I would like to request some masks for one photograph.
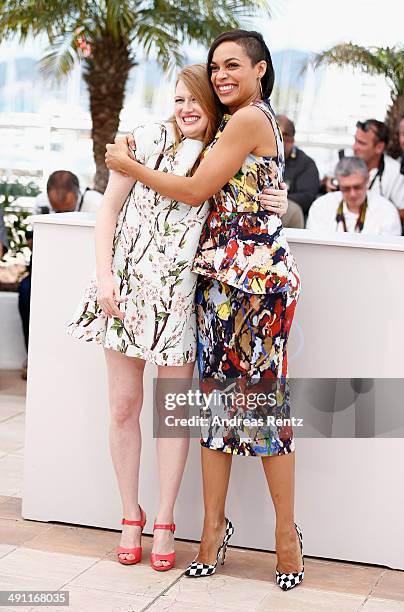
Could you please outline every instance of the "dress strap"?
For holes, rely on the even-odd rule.
[[[275,113],[270,104],[269,100],[261,100],[250,103],[251,105],[260,108],[265,114],[271,123],[274,132],[277,149],[277,154],[279,160],[280,158],[283,162],[284,154],[284,150],[283,139],[281,131],[277,121]]]

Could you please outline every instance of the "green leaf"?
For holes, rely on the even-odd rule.
[[[47,54],[40,60],[40,70],[45,78],[52,79],[56,81],[60,81],[65,76],[72,70],[75,64],[77,57],[74,45],[75,34],[70,32],[52,45],[49,49]]]
[[[111,330],[117,330],[120,328],[124,329],[123,328],[123,324],[122,320],[118,317],[114,317],[113,319],[113,323],[111,326]]]
[[[325,64],[336,65],[341,67],[349,65],[358,68],[371,75],[380,75],[385,76],[396,96],[404,94],[404,47],[365,47],[351,43],[343,43],[330,48],[316,55],[312,58],[311,62],[315,68]]]
[[[95,313],[91,312],[92,311],[88,311],[83,315],[86,319],[91,320],[95,319],[96,317]]]

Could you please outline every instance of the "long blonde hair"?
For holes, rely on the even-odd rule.
[[[206,64],[199,63],[188,66],[184,68],[179,72],[176,83],[181,80],[201,107],[208,119],[208,125],[203,140],[204,147],[213,140],[222,117],[222,113],[216,100],[208,79],[207,67]],[[173,123],[176,145],[182,140],[183,136],[177,124],[174,115],[168,120]]]

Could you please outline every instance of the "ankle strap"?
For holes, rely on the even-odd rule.
[[[155,523],[153,527],[153,531],[156,529],[170,530],[171,531],[174,533],[176,528],[174,523],[168,524],[159,524]]]
[[[122,524],[130,525],[135,526],[143,527],[145,526],[145,522],[144,520],[140,520],[136,521],[130,520],[123,518],[122,520]]]
[[[125,524],[134,526],[138,526],[142,528],[145,526],[146,522],[146,515],[142,507],[139,505],[141,519],[136,521],[123,518],[122,520],[122,524]]]

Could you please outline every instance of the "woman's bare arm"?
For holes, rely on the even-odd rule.
[[[106,163],[109,167],[133,177],[157,192],[168,198],[184,202],[192,206],[199,206],[216,192],[234,176],[241,167],[248,154],[254,151],[258,147],[262,147],[264,137],[268,147],[276,149],[275,137],[271,129],[272,143],[268,139],[268,120],[260,109],[248,107],[237,112],[230,120],[219,140],[206,156],[192,177],[183,177],[153,170],[133,160],[128,156],[125,144],[107,145]]]
[[[95,231],[96,273],[98,279],[106,275],[111,274],[112,252],[113,239],[115,231],[117,218],[128,195],[136,180],[131,177],[126,177],[116,172],[111,173],[102,201],[100,208],[97,213]]]
[[[109,179],[97,217],[95,232],[96,266],[97,288],[97,301],[102,311],[108,316],[123,319],[125,314],[117,306],[128,298],[120,296],[119,287],[112,273],[112,250],[117,218],[128,195],[135,181],[132,177],[126,177],[116,172],[112,172]]]

